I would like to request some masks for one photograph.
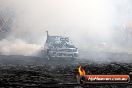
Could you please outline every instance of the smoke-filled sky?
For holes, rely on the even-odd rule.
[[[10,54],[25,55],[33,55],[40,50],[44,43],[46,38],[46,34],[45,31],[48,30],[50,35],[63,35],[68,36],[73,40],[75,45],[80,49],[92,50],[97,51],[118,52],[123,52],[132,53],[132,1],[130,0],[0,0],[0,14],[1,14],[5,13],[3,17],[5,17],[5,21],[7,18],[4,16],[11,17],[12,17],[12,21],[5,25],[7,25],[12,24],[8,27],[9,33],[4,37],[0,36],[2,38],[0,42],[0,48],[1,54],[5,54],[10,55]]]

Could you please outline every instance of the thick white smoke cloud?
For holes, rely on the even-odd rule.
[[[29,44],[24,41],[23,41],[19,39],[12,40],[2,39],[4,40],[0,41],[0,48],[1,46],[0,54],[7,55],[18,55],[31,56],[35,56],[39,55],[40,49],[42,47],[36,44]]]
[[[125,41],[121,40],[124,36],[127,33],[124,33],[124,28],[122,32],[122,27],[126,22],[127,24],[128,19],[131,21],[130,15],[132,14],[130,11],[131,7],[131,3],[132,4],[130,0],[77,0],[0,0],[0,5],[1,9],[3,8],[7,8],[7,7],[13,10],[15,15],[13,24],[11,28],[11,32],[9,36],[5,39],[0,41],[0,45],[1,53],[4,54],[13,54],[28,55],[32,55],[40,49],[42,49],[39,47],[44,44],[46,37],[45,31],[48,30],[51,35],[66,35],[70,37],[74,41],[76,46],[80,49],[80,48],[84,48],[88,50],[102,51],[119,52],[128,52],[132,51],[127,49],[131,47],[125,47],[121,46],[124,45]],[[10,37],[13,37],[13,40],[10,40]],[[28,50],[29,52],[24,53]],[[31,49],[32,52],[30,52]]]

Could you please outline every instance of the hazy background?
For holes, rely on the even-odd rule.
[[[0,54],[11,55],[37,55],[40,50],[42,49],[44,42],[45,44],[46,35],[45,31],[48,30],[50,35],[62,35],[69,36],[73,41],[76,46],[81,50],[100,52],[114,52],[127,53],[131,54],[132,52],[132,1],[130,0],[0,0],[0,40]]]

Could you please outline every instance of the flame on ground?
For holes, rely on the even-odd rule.
[[[86,75],[86,73],[84,69],[83,70],[82,66],[79,66],[78,71],[79,71],[79,75],[82,76]]]

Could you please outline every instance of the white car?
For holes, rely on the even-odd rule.
[[[49,59],[61,58],[70,59],[76,59],[78,56],[78,49],[74,46],[69,38],[70,37],[56,36],[49,36],[48,31],[47,32],[47,39],[45,45],[44,44],[43,56],[45,56]]]

